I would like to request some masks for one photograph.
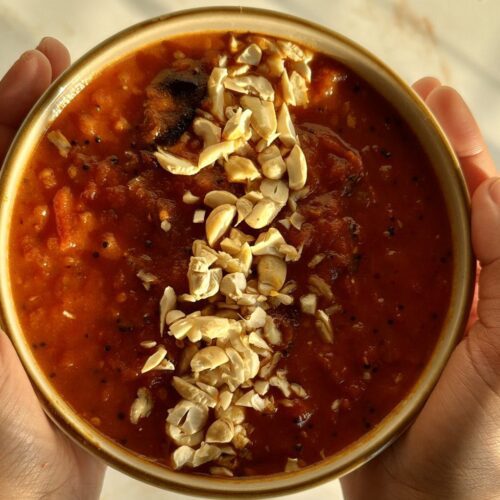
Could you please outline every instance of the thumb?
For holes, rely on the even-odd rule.
[[[472,237],[474,250],[478,259],[483,267],[488,265],[500,258],[500,178],[491,178],[481,184],[474,194],[472,201]]]
[[[471,360],[474,364],[478,373],[484,381],[500,395],[500,378],[499,374],[500,360],[500,177],[484,181],[477,189],[472,200],[472,238],[474,250],[481,265],[481,269],[479,277],[478,320],[471,330],[468,341]]]

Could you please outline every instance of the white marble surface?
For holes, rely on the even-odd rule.
[[[497,61],[500,50],[500,33],[497,26],[500,15],[500,0],[254,0],[247,2],[188,0],[179,1],[155,0],[84,0],[0,0],[0,74],[4,73],[21,52],[35,46],[41,37],[49,34],[58,37],[67,44],[75,58],[104,38],[129,25],[154,16],[183,8],[216,5],[245,5],[280,10],[324,24],[350,37],[365,46],[388,63],[407,80],[412,81],[426,74],[435,75],[445,83],[456,86],[463,94],[476,115],[496,161],[500,166],[500,92],[500,66]],[[107,476],[102,496],[102,500],[157,499],[186,499],[187,497],[166,492],[150,487],[110,470]],[[337,482],[332,483],[303,493],[289,496],[298,500],[327,499],[333,500],[342,498]]]

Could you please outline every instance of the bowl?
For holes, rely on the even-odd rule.
[[[0,179],[0,321],[10,337],[47,413],[63,432],[82,446],[114,467],[136,478],[160,487],[194,495],[226,497],[266,496],[291,493],[341,476],[362,465],[389,446],[411,423],[429,395],[465,326],[471,301],[474,273],[473,259],[470,244],[469,199],[457,158],[439,125],[420,99],[406,83],[368,51],[341,35],[316,24],[276,12],[243,8],[206,8],[179,12],[153,19],[133,26],[104,41],[71,66],[42,96],[22,125],[7,155]],[[9,232],[16,192],[33,149],[50,125],[72,99],[104,68],[126,55],[153,42],[177,35],[207,31],[208,27],[213,31],[250,31],[289,39],[331,56],[356,72],[392,103],[414,131],[430,159],[443,193],[451,224],[454,262],[451,299],[443,327],[432,356],[414,387],[404,400],[372,430],[344,450],[319,462],[295,472],[274,474],[270,476],[226,479],[176,472],[146,460],[124,449],[101,434],[83,419],[61,398],[39,366],[23,333],[15,308],[9,271]]]

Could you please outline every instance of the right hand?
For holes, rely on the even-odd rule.
[[[442,86],[435,78],[425,78],[415,84],[415,88],[442,125],[457,153],[472,197],[472,244],[480,265],[478,288],[478,301],[471,314],[475,319],[468,333],[455,349],[438,383],[422,411],[406,434],[381,455],[341,480],[346,500],[384,499],[407,500],[439,499],[448,500],[487,500],[500,498],[500,182],[494,165],[475,121],[465,103],[454,89]]]

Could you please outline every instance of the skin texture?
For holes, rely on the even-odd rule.
[[[465,103],[454,89],[442,85],[434,78],[427,77],[415,83],[415,88],[441,123],[459,156],[472,197],[472,225],[473,245],[480,264],[478,300],[473,307],[471,324],[468,334],[455,350],[439,382],[423,410],[407,433],[381,456],[342,480],[346,500],[371,499],[491,499],[500,497],[500,231],[494,231],[500,224],[500,179],[495,179],[495,168],[476,123]],[[102,464],[65,438],[47,419],[8,338],[0,331],[0,466],[0,488],[2,499],[95,499],[99,497],[105,468]],[[44,38],[36,49],[24,53],[0,82],[0,160],[2,160],[19,124],[39,96],[69,63],[68,50],[54,38]]]

